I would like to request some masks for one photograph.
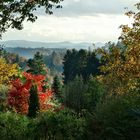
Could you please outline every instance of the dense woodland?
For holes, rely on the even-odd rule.
[[[112,43],[110,42],[104,47],[93,50],[78,50],[74,49],[63,52],[51,52],[50,55],[45,55],[38,51],[34,55],[32,58],[26,59],[16,54],[6,51],[5,47],[1,46],[0,51],[0,133],[0,139],[3,140],[73,140],[140,140],[140,3],[134,5],[138,8],[136,12],[128,11],[126,15],[135,19],[131,27],[124,25],[121,26],[122,32],[117,44]],[[55,6],[55,7],[59,8],[59,0],[52,0],[48,1],[44,0],[15,2],[9,0],[5,0],[0,6],[0,25],[1,37],[12,25],[12,28],[22,29],[22,23],[27,17],[31,22],[35,21],[36,17],[32,12],[37,5],[46,7],[46,12],[51,14],[51,8]],[[12,12],[14,13],[19,12],[20,18],[11,16]],[[11,7],[9,10],[6,3],[9,2]]]

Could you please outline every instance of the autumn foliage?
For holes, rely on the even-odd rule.
[[[13,108],[16,112],[22,114],[26,114],[28,113],[29,103],[29,99],[30,93],[29,93],[31,86],[35,83],[37,86],[38,93],[40,106],[40,111],[42,111],[46,110],[52,106],[47,103],[53,96],[52,91],[49,89],[47,89],[44,93],[43,88],[43,86],[48,83],[44,82],[45,78],[45,76],[39,75],[33,75],[29,73],[24,72],[23,75],[23,80],[19,78],[15,80],[11,81],[12,88],[11,89],[9,92],[8,102],[9,106]]]
[[[106,87],[108,92],[111,94],[124,94],[130,92],[138,92],[137,90],[139,89],[140,85],[140,12],[135,13],[135,12],[130,11],[126,13],[126,15],[133,18],[134,20],[134,24],[133,22],[132,27],[130,27],[127,25],[123,25],[121,26],[122,32],[121,36],[119,38],[123,45],[125,46],[122,48],[120,48],[115,45],[111,45],[111,47],[107,50],[103,48],[98,50],[98,51],[102,57],[102,59],[105,64],[106,65],[101,66],[100,69],[102,73],[104,73],[105,74],[97,78],[101,80]],[[138,10],[140,10],[140,3],[139,3],[136,5]]]
[[[11,79],[18,74],[18,66],[16,64],[12,64],[6,63],[6,61],[2,58],[0,58],[0,84],[8,84]]]

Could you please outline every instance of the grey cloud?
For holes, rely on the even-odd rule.
[[[80,1],[72,0],[64,0],[63,7],[63,8],[56,11],[55,13],[56,15],[65,16],[73,16],[88,15],[105,14],[119,14],[124,13],[125,10],[124,9],[125,7],[129,7],[132,8],[134,4],[138,2],[138,0],[78,0]]]
[[[62,3],[63,8],[61,9],[54,10],[54,15],[59,16],[78,16],[95,15],[93,16],[100,14],[120,14],[124,13],[125,10],[123,9],[126,7],[130,7],[130,9],[140,0],[64,0]],[[37,13],[37,14],[42,15],[44,14],[43,10],[39,10]]]

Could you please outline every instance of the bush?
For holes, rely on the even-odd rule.
[[[140,137],[140,101],[139,103],[140,95],[138,94],[129,94],[125,95],[119,95],[121,96],[107,98],[103,103],[98,104],[94,118],[92,121],[92,129],[94,137],[94,139],[103,140],[105,139],[110,140],[138,140]]]
[[[82,117],[81,117],[73,112],[68,110],[63,110],[59,112],[50,112],[40,113],[36,118],[32,119],[30,119],[25,116],[19,115],[15,113],[8,112],[4,113],[0,113],[0,139],[3,140],[54,140],[52,139],[59,140],[82,140],[86,139],[86,123],[84,118]]]
[[[28,117],[17,115],[19,114],[16,114],[8,112],[6,113],[0,113],[0,139],[3,140],[24,140],[28,138],[26,138],[27,130],[27,126],[29,122],[30,121],[26,118]]]
[[[63,110],[59,112],[48,112],[40,114],[29,126],[30,126],[30,134],[33,134],[32,137],[33,138],[44,140],[51,140],[55,139],[56,140],[82,140],[86,139],[86,129],[85,131],[86,124],[85,119],[82,118],[77,116],[74,112],[66,110]]]

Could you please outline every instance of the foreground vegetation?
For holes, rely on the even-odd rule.
[[[73,111],[66,109],[60,111],[52,112],[48,111],[43,113],[39,113],[36,118],[31,119],[25,116],[15,113],[10,112],[0,113],[0,127],[1,129],[0,136],[2,140],[9,140],[13,139],[18,140],[26,139],[35,140],[54,140],[52,139],[61,140],[59,139],[66,140],[83,140],[87,139],[92,140],[92,139],[99,140],[103,140],[107,139],[114,140],[138,140],[140,137],[139,130],[140,132],[140,115],[139,110],[140,106],[139,101],[139,97],[133,96],[122,96],[124,97],[119,97],[107,99],[102,103],[98,104],[98,105],[94,113],[92,114],[84,110],[78,114]]]

